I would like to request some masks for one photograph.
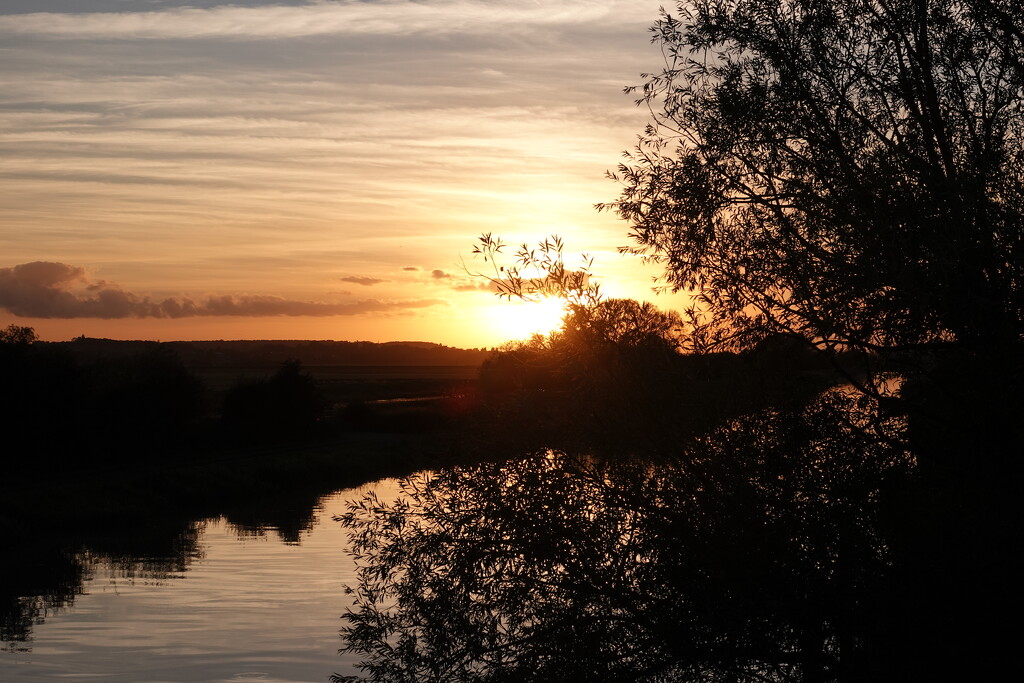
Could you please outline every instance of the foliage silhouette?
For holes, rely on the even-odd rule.
[[[666,57],[666,67],[635,90],[654,117],[637,148],[614,176],[625,185],[619,201],[604,206],[630,222],[635,251],[663,264],[667,287],[694,290],[717,324],[717,341],[743,346],[771,331],[795,335],[820,346],[885,351],[960,346],[993,348],[1018,343],[1024,330],[1021,246],[1024,222],[1024,16],[1015,0],[920,0],[820,2],[816,0],[696,0],[678,3],[676,16],[665,12],[651,31]]]
[[[287,361],[270,378],[252,381],[241,380],[229,390],[224,399],[222,420],[229,429],[243,438],[255,439],[266,438],[300,437],[312,433],[325,409],[325,400],[310,374],[302,372],[300,361]]]
[[[343,632],[346,650],[360,654],[367,681],[542,681],[561,680],[666,681],[865,680],[885,672],[891,652],[874,638],[877,622],[886,619],[887,578],[893,552],[883,535],[882,494],[888,480],[909,475],[911,460],[890,438],[900,420],[873,419],[849,393],[831,392],[804,411],[768,413],[742,418],[692,444],[680,459],[658,463],[571,457],[559,452],[425,475],[404,481],[404,496],[393,502],[379,501],[373,493],[354,503],[340,521],[350,532],[360,569]]]
[[[10,437],[11,446],[0,453],[0,461],[12,475],[49,478],[76,477],[88,472],[133,464],[152,464],[173,453],[177,457],[183,444],[196,437],[204,387],[168,346],[150,342],[137,344],[123,355],[83,357],[74,353],[71,346],[37,341],[32,328],[18,328],[13,336],[9,327],[0,343],[0,374],[3,384],[0,394],[0,425]]]
[[[487,279],[499,297],[532,301],[555,297],[563,300],[572,307],[592,307],[603,299],[599,284],[591,278],[593,258],[582,253],[580,266],[574,269],[566,267],[564,257],[564,242],[557,234],[541,241],[534,248],[523,242],[518,248],[514,260],[503,263],[503,253],[508,246],[501,238],[490,233],[485,233],[479,237],[471,253],[490,265],[490,273],[483,273],[472,270],[463,264],[463,269],[470,275]]]
[[[66,355],[43,348],[36,344],[36,335],[32,328],[11,326],[0,332],[0,415],[0,426],[8,437],[10,446],[0,455],[5,470],[15,475],[24,470],[33,468],[32,459],[25,457],[25,449],[34,447],[44,455],[53,448],[63,447],[68,441],[64,429],[54,429],[55,423],[73,429],[78,425],[66,423],[67,417],[72,417],[81,392],[78,369]]]
[[[607,299],[588,307],[572,306],[559,331],[502,347],[485,362],[480,371],[481,421],[492,437],[501,434],[510,450],[546,447],[604,449],[622,454],[675,451],[681,439],[692,437],[724,420],[774,404],[803,402],[838,380],[827,358],[786,340],[775,339],[745,353],[689,353],[689,327],[679,315],[628,299]]]
[[[39,339],[33,327],[19,326],[12,324],[0,331],[0,345],[9,346],[27,346],[32,344]]]
[[[113,451],[129,451],[120,455],[137,455],[138,443],[148,441],[157,447],[181,445],[189,428],[200,415],[200,405],[203,388],[201,383],[184,365],[174,351],[164,345],[152,344],[137,352],[122,358],[102,358],[86,367],[90,403],[83,409],[93,443]]]

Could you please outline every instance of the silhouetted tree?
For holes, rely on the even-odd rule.
[[[8,435],[8,447],[0,451],[0,462],[9,473],[60,472],[63,466],[77,459],[69,455],[82,437],[82,415],[80,407],[87,391],[81,370],[73,358],[64,351],[39,343],[34,328],[11,325],[0,332],[0,431]]]
[[[222,414],[223,422],[241,436],[249,438],[276,437],[292,437],[308,435],[315,426],[325,407],[325,401],[312,376],[302,371],[300,361],[289,361],[282,364],[276,373],[269,378],[252,381],[241,381],[229,390],[225,397]]]
[[[604,299],[591,306],[572,306],[565,319],[560,333],[573,343],[584,345],[614,345],[622,348],[647,349],[673,353],[683,349],[686,341],[686,330],[684,322],[678,314],[672,311],[663,311],[647,302],[641,302],[631,299]]]
[[[488,429],[532,439],[548,439],[547,445],[577,443],[582,439],[607,440],[614,431],[619,439],[632,439],[652,421],[666,424],[665,413],[679,396],[676,385],[680,347],[685,339],[679,317],[648,304],[624,299],[606,299],[585,304],[571,304],[559,331],[508,344],[493,353],[482,365],[480,373],[481,392],[495,424]],[[542,445],[533,440],[531,447]]]
[[[668,287],[695,290],[718,324],[717,338],[743,344],[770,331],[796,335],[814,344],[880,350],[1016,344],[1024,331],[1024,169],[1024,15],[1018,0],[838,0],[686,0],[651,29],[668,62],[636,91],[655,116],[635,151],[616,175],[625,185],[620,201],[606,206],[630,223],[636,251],[663,264]]]
[[[605,299],[589,306],[571,305],[559,331],[508,344],[492,353],[480,369],[480,389],[491,420],[486,428],[492,435],[501,434],[509,446],[613,449],[621,453],[676,447],[680,438],[692,436],[727,419],[772,405],[805,401],[839,380],[826,359],[790,339],[766,339],[760,346],[740,354],[707,352],[693,353],[691,327],[678,314],[630,299]]]
[[[12,324],[0,331],[0,344],[16,346],[24,346],[32,344],[39,339],[33,327],[19,326]]]
[[[137,457],[142,453],[179,444],[200,412],[200,403],[203,389],[202,384],[184,365],[176,353],[168,346],[154,343],[126,356],[101,358],[86,367],[87,402],[79,409],[83,412],[85,445],[104,455],[116,453]]]

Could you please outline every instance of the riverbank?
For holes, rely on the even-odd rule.
[[[178,459],[141,459],[115,467],[101,466],[91,470],[86,464],[74,477],[55,472],[44,478],[6,478],[0,488],[0,531],[10,544],[40,532],[59,536],[150,523],[157,519],[191,518],[221,514],[225,508],[243,506],[249,500],[308,494],[315,496],[391,476],[397,476],[451,462],[460,456],[453,433],[436,431],[407,434],[349,432],[300,443],[284,443],[230,448],[219,453],[187,454]]]

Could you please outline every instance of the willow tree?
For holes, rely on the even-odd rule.
[[[1024,328],[1021,249],[1024,218],[1024,30],[1021,0],[686,0],[651,29],[667,60],[664,69],[633,90],[652,112],[653,120],[615,176],[624,185],[620,200],[607,206],[631,224],[632,250],[663,264],[666,287],[694,290],[703,308],[719,325],[719,339],[738,343],[770,333],[793,334],[822,347],[886,350],[982,346],[1020,340]]]

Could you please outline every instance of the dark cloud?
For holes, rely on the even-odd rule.
[[[402,268],[403,271],[410,272],[417,272],[421,269],[417,266],[407,266]]]
[[[341,281],[366,286],[372,286],[380,283],[387,282],[387,280],[377,278],[353,276],[339,278]]]
[[[158,302],[126,291],[107,281],[88,281],[82,268],[55,262],[34,262],[0,269],[0,307],[17,316],[36,318],[179,318],[201,316],[339,316],[422,308],[444,304],[442,300],[433,299],[390,302],[375,300],[365,300],[349,303],[333,303],[298,301],[265,295],[211,296],[201,302],[186,298],[168,298]]]
[[[60,263],[39,261],[18,265],[10,269],[0,269],[0,278],[9,272],[13,278],[27,287],[39,287],[48,288],[78,280],[84,280],[85,272],[82,268]]]
[[[439,269],[434,269],[431,273],[432,278],[437,279],[446,279],[451,277],[451,275]]]

